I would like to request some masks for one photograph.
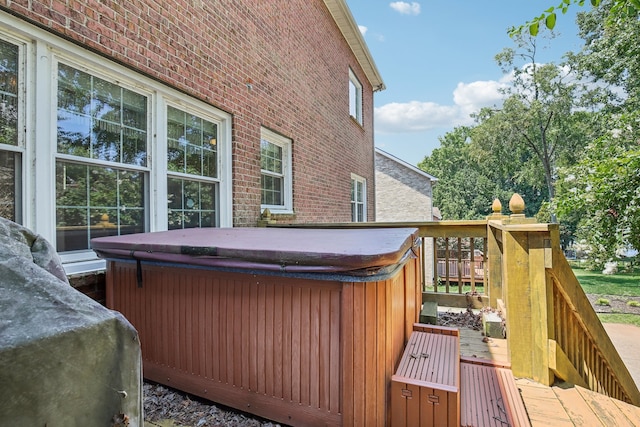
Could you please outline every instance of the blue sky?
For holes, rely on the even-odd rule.
[[[495,55],[507,47],[516,47],[506,32],[508,27],[523,24],[549,7],[559,4],[558,0],[422,0],[418,1],[346,0],[354,18],[361,31],[387,88],[374,94],[376,146],[415,166],[439,144],[438,138],[460,125],[473,124],[468,115],[482,107],[500,104],[498,89],[509,81],[494,61]],[[573,5],[567,14],[557,16],[556,31],[557,37],[549,43],[542,40],[538,45],[543,47],[538,56],[540,62],[560,62],[565,51],[579,51],[581,44],[575,23],[575,14],[586,9]]]

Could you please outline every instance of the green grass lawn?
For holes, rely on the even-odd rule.
[[[600,272],[596,271],[591,271],[574,267],[573,271],[583,288],[585,293],[601,295],[614,295],[635,297],[640,295],[640,273],[636,272],[632,273],[621,273],[613,275],[604,275]],[[613,314],[597,314],[603,323],[620,323],[636,325],[640,327],[640,316],[635,314],[611,313]]]
[[[635,296],[640,296],[640,273],[636,272],[632,273],[621,273],[613,275],[604,275],[600,272],[596,271],[591,271],[580,268],[573,268],[574,273],[580,282],[585,292],[589,294],[608,295]]]
[[[618,313],[606,314],[602,313],[598,315],[602,323],[618,323],[635,325],[640,327],[640,316],[635,314],[622,314]]]

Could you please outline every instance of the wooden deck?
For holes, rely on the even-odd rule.
[[[568,385],[560,385],[552,387],[547,387],[526,379],[519,379],[515,381],[520,391],[531,422],[532,427],[553,426],[561,427],[586,426],[594,427],[627,426],[640,426],[640,408],[578,386]]]
[[[514,379],[514,388],[505,390],[509,383],[509,366],[507,340],[485,338],[480,331],[460,328],[461,371],[461,426],[490,425],[502,426],[504,421],[508,421],[510,426],[527,425],[534,427],[556,426],[560,427],[587,426],[591,427],[630,426],[640,426],[640,408],[587,389],[569,384],[562,384],[550,387],[522,378]],[[506,413],[492,393],[498,393],[498,385],[501,389],[503,398],[512,399],[517,405],[517,397],[521,398],[524,411],[512,410],[510,414],[524,414],[528,418],[507,419]],[[471,374],[469,361],[481,364],[493,364],[495,368],[485,367]],[[473,383],[477,393],[482,392],[487,396],[480,399],[474,394],[469,394],[469,388]],[[482,400],[487,404],[482,407]]]

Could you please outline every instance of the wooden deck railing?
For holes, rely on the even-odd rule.
[[[494,288],[496,298],[503,301],[506,310],[507,336],[512,370],[515,376],[530,378],[546,385],[552,385],[558,378],[636,405],[640,405],[640,392],[616,350],[564,256],[560,246],[558,224],[539,224],[521,214],[524,209],[524,203],[518,195],[515,202],[510,203],[511,212],[518,212],[508,218],[488,222],[489,248],[489,262],[499,261],[499,266],[490,266],[501,270],[500,281]]]
[[[640,406],[640,392],[617,352],[566,260],[560,246],[558,224],[537,224],[534,219],[524,217],[524,203],[518,194],[509,203],[511,216],[502,215],[500,202],[494,201],[492,214],[484,220],[388,223],[292,224],[291,227],[320,227],[343,228],[378,227],[413,227],[418,229],[423,242],[422,258],[423,300],[435,300],[442,305],[469,302],[468,293],[477,292],[481,304],[501,309],[506,320],[509,354],[513,375],[529,379],[551,386],[557,378],[607,395]],[[472,263],[477,264],[465,274],[464,268]],[[480,246],[481,259],[476,259],[475,251]],[[463,256],[465,250],[474,255]],[[442,249],[440,258],[437,247]]]

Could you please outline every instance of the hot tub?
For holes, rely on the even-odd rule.
[[[421,298],[417,229],[378,229],[206,228],[106,237],[92,240],[93,249],[107,261],[107,306],[123,313],[139,332],[142,349],[144,377],[237,409],[290,425],[384,425],[390,422],[390,382],[419,313]]]

